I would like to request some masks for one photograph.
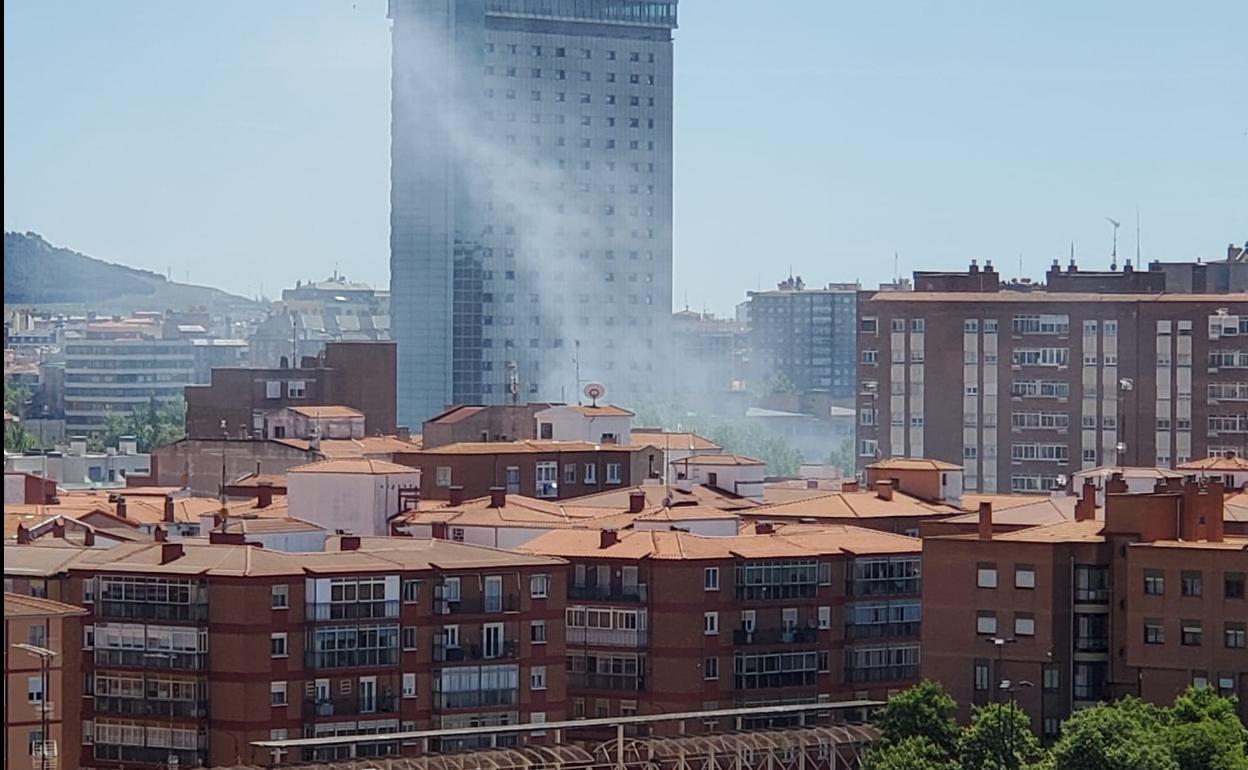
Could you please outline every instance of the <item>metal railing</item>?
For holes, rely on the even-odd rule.
[[[458,646],[452,647],[441,645],[436,642],[433,651],[433,659],[437,662],[457,662],[469,660],[475,661],[518,658],[520,653],[520,645],[519,640],[504,640],[501,647],[491,650],[481,643],[462,641]]]
[[[96,743],[94,745],[94,756],[96,760],[105,760],[151,764],[165,766],[171,757],[176,757],[179,768],[191,768],[203,766],[206,756],[194,750],[184,750],[147,746],[136,746]]]
[[[920,666],[916,665],[889,666],[854,669],[847,669],[845,673],[847,682],[856,683],[887,682],[911,680],[918,680],[920,672]]]
[[[509,593],[495,596],[488,596],[482,595],[452,599],[443,598],[435,599],[435,614],[480,614],[513,613],[518,612],[520,608],[520,598],[518,593]]]
[[[399,648],[395,647],[324,651],[319,652],[313,651],[305,653],[304,665],[309,668],[321,669],[336,668],[393,666],[398,664],[400,655]]]
[[[631,602],[646,602],[648,598],[648,584],[641,583],[636,585],[622,586],[601,585],[587,586],[569,585],[568,590],[568,596],[570,600]]]
[[[814,582],[805,582],[803,583],[764,584],[754,584],[738,585],[735,590],[736,599],[745,601],[813,598],[817,597],[819,586]]]
[[[917,621],[909,622],[870,624],[850,624],[845,626],[845,638],[852,640],[877,639],[896,637],[917,637],[920,633],[921,624]]]
[[[95,695],[94,700],[94,710],[98,713],[133,716],[179,717],[200,719],[207,717],[209,706],[207,700],[167,700]]]
[[[734,645],[808,644],[816,642],[816,630],[807,627],[787,628],[756,628],[752,630],[738,629],[733,632]]]
[[[194,622],[206,622],[208,618],[208,603],[177,604],[121,601],[100,599],[94,603],[92,611],[97,619],[151,620]]]
[[[917,576],[910,578],[894,578],[874,580],[852,580],[847,582],[846,589],[846,596],[870,596],[918,594],[920,590],[920,580]]]
[[[207,665],[207,653],[172,652],[103,648],[97,647],[94,652],[94,661],[97,667],[107,667],[114,666],[152,669],[181,670],[191,671],[204,669]]]
[[[377,713],[397,713],[399,709],[399,698],[391,695],[370,698],[352,697],[305,701],[302,705],[302,713],[305,718],[314,718]]]
[[[1075,591],[1075,603],[1087,603],[1104,604],[1109,602],[1110,592],[1109,588],[1077,588]]]
[[[489,708],[511,706],[518,704],[518,689],[502,689],[498,690],[478,690],[459,692],[439,692],[434,694],[435,708],[448,709],[471,708]]]
[[[648,631],[635,629],[608,629],[571,627],[567,629],[567,644],[582,644],[608,646],[633,647],[645,646],[648,642]]]
[[[567,673],[567,687],[572,688],[639,692],[645,690],[645,677],[641,675],[620,675],[596,673]]]
[[[339,620],[390,619],[399,617],[400,601],[392,601],[346,602],[341,603],[329,602],[309,603],[305,605],[305,619],[314,622],[330,622]]]
[[[1076,637],[1074,650],[1077,652],[1092,653],[1101,653],[1107,651],[1109,645],[1107,637]]]

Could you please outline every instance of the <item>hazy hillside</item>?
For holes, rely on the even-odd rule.
[[[196,307],[211,307],[216,311],[255,312],[261,308],[251,300],[208,287],[170,282],[161,274],[102,261],[65,248],[53,246],[37,234],[6,232],[4,238],[4,304],[28,307],[69,306],[109,312],[128,312],[136,310],[181,310]]]

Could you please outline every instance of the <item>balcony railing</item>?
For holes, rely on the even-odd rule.
[[[94,603],[93,612],[96,619],[150,620],[163,621],[206,622],[208,618],[208,603],[175,604],[120,601],[100,599]]]
[[[817,671],[809,669],[804,670],[753,673],[738,673],[734,675],[734,684],[737,690],[748,690],[784,687],[794,687],[815,685],[817,681]]]
[[[393,619],[399,617],[400,601],[374,601],[373,602],[311,603],[306,604],[305,616],[308,621],[317,622],[329,622],[341,620],[380,619]]]
[[[1104,683],[1096,683],[1083,685],[1079,684],[1075,684],[1073,688],[1073,700],[1078,701],[1100,701],[1105,699],[1107,695],[1107,689]]]
[[[648,644],[648,630],[584,628],[574,627],[567,629],[567,643],[607,646],[632,647],[640,647]]]
[[[1075,603],[1082,603],[1104,604],[1109,602],[1110,592],[1108,588],[1077,588],[1075,591]]]
[[[853,580],[848,582],[846,588],[847,596],[859,597],[864,596],[899,595],[918,594],[920,590],[920,579],[916,577],[873,580]]]
[[[739,629],[735,630],[733,636],[735,645],[764,645],[787,644],[808,644],[816,642],[816,630],[811,628],[800,627],[791,629],[779,628],[756,628],[752,630]]]
[[[154,651],[102,648],[97,647],[94,652],[94,661],[97,667],[120,667],[191,671],[204,669],[207,664],[207,653],[178,653],[162,651]]]
[[[94,758],[98,760],[151,764],[165,766],[171,757],[177,757],[177,766],[183,768],[202,767],[207,759],[206,754],[192,750],[182,750],[157,747],[108,744],[96,742],[94,746]]]
[[[920,666],[916,665],[890,666],[853,669],[846,670],[846,681],[854,683],[892,682],[896,681],[915,680],[919,678]]]
[[[94,708],[97,714],[107,714],[133,716],[176,717],[200,719],[208,717],[208,702],[204,700],[165,700],[95,695],[94,700]]]
[[[1108,639],[1105,637],[1076,637],[1075,642],[1075,651],[1085,653],[1102,653],[1108,651]]]
[[[304,654],[304,665],[309,668],[320,669],[362,667],[380,667],[397,665],[399,661],[399,649],[395,647],[325,651],[311,651]]]
[[[639,692],[645,690],[645,678],[641,675],[619,675],[595,673],[567,673],[567,687],[572,688],[602,690],[629,691]]]
[[[302,706],[302,713],[305,718],[315,718],[348,715],[397,713],[399,709],[399,700],[396,696],[388,695],[375,697],[371,699],[356,697],[305,701]]]
[[[846,638],[852,640],[879,639],[897,637],[917,637],[920,633],[920,621],[908,622],[872,624],[851,624],[846,626],[845,631]]]
[[[518,593],[510,593],[494,596],[476,596],[451,599],[443,598],[435,599],[435,614],[489,614],[518,612],[520,608],[520,599]]]
[[[767,584],[754,584],[738,585],[735,590],[736,599],[746,601],[795,599],[808,598],[816,598],[818,591],[818,584],[811,582],[801,583]]]
[[[648,591],[647,584],[620,586],[587,586],[569,585],[568,590],[568,599],[573,600],[594,601],[637,602],[645,603],[648,599]]]
[[[518,689],[502,689],[500,690],[479,690],[459,692],[439,692],[434,695],[435,708],[446,709],[507,707],[516,705],[518,701]]]

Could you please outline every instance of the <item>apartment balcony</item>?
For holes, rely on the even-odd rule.
[[[817,684],[818,672],[812,669],[802,669],[804,670],[790,671],[734,673],[734,687],[738,690],[748,690],[812,686]]]
[[[1074,601],[1078,604],[1108,604],[1110,597],[1110,590],[1107,588],[1076,588],[1074,594]]]
[[[440,598],[434,600],[434,614],[453,615],[515,613],[520,611],[520,598],[518,593],[509,593],[496,596],[486,596],[464,597],[452,599]]]
[[[149,746],[138,746],[107,744],[96,742],[94,746],[94,758],[98,760],[128,763],[137,763],[173,767],[170,758],[177,758],[177,767],[184,768],[203,767],[207,759],[206,753],[193,750],[183,750]]]
[[[814,599],[818,593],[818,585],[814,583],[787,583],[785,584],[754,584],[738,585],[735,591],[736,599],[743,601],[762,601],[796,599]]]
[[[305,701],[302,705],[302,714],[305,719],[310,719],[340,716],[352,716],[368,714],[390,714],[399,712],[399,697],[390,695],[371,698],[351,697]]]
[[[96,620],[107,620],[111,619],[130,620],[165,621],[205,623],[208,618],[208,603],[177,604],[121,601],[98,599],[94,604],[92,611]]]
[[[912,680],[917,680],[920,675],[920,666],[916,665],[889,666],[855,669],[847,669],[845,673],[846,681],[850,683],[866,683],[889,682]]]
[[[398,666],[401,651],[396,647],[364,649],[323,651],[313,651],[305,653],[304,660],[305,667],[313,669],[361,668],[370,668]]]
[[[620,675],[582,672],[582,673],[567,673],[567,688],[572,689],[583,689],[640,692],[645,690],[645,677],[641,675]]]
[[[441,709],[490,708],[512,707],[518,703],[518,689],[501,689],[499,690],[479,690],[459,692],[439,692],[434,694],[434,708]]]
[[[1075,637],[1074,650],[1077,653],[1087,653],[1098,654],[1107,652],[1109,645],[1107,637]]]
[[[817,634],[815,629],[803,627],[796,628],[768,628],[764,629],[756,628],[752,630],[738,629],[733,632],[733,644],[743,646],[751,645],[813,644],[816,640]]]
[[[209,712],[208,700],[168,700],[95,695],[94,700],[94,710],[98,714],[120,715],[124,716],[173,717],[189,719],[206,719]]]
[[[859,640],[882,639],[898,637],[918,637],[920,633],[921,623],[917,621],[911,622],[868,624],[850,624],[845,627],[845,637],[849,640]]]
[[[331,602],[321,603],[309,603],[305,605],[305,617],[308,622],[325,622],[378,619],[394,619],[399,617],[400,601],[388,601],[356,602],[335,603]]]
[[[614,586],[584,586],[572,585],[568,587],[568,600],[587,601],[597,601],[641,603],[648,601],[648,587],[645,583],[635,585],[612,587]]]
[[[102,648],[97,647],[94,652],[94,661],[97,668],[119,667],[164,670],[199,671],[207,668],[207,653],[173,652]]]
[[[891,595],[916,595],[920,593],[920,587],[921,583],[918,577],[898,578],[876,580],[859,580],[849,581],[846,586],[846,597],[886,596]]]
[[[646,646],[648,642],[648,630],[612,629],[586,628],[567,628],[567,644],[575,644],[601,646],[628,647],[633,648]]]
[[[433,660],[437,662],[456,662],[513,659],[518,658],[520,653],[520,641],[512,639],[502,642],[501,646],[493,647],[472,642],[464,642],[454,647],[441,645],[435,642],[433,650]]]

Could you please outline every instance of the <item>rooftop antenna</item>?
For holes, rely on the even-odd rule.
[[[1111,270],[1117,270],[1117,233],[1121,223],[1107,216],[1106,219],[1113,227],[1113,239]]]
[[[1024,273],[1024,261],[1023,254],[1019,254],[1018,262],[1019,272],[1018,270],[1019,279],[1022,280]]]
[[[896,250],[894,253],[894,283],[898,283],[900,278],[899,263],[899,254]]]
[[[1142,265],[1141,258],[1140,229],[1140,215],[1138,205],[1136,208],[1136,233],[1135,231],[1136,239],[1136,262],[1137,266]]]
[[[573,341],[575,350],[573,361],[574,365],[576,382],[575,385],[577,392],[578,406],[582,404],[580,391],[581,387],[579,352],[581,344],[579,338]]]

